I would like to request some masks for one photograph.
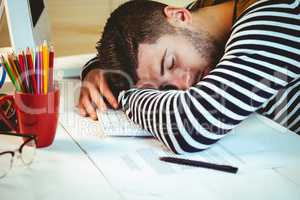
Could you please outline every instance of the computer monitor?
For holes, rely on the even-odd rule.
[[[45,40],[50,40],[50,30],[48,16],[44,0],[2,0],[1,3],[4,8],[6,14],[9,33],[10,38],[12,47],[15,51],[29,47],[34,47],[40,44]]]

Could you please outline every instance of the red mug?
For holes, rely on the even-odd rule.
[[[60,95],[58,87],[56,90],[52,91],[47,94],[34,94],[22,93],[16,92],[14,96],[5,96],[0,101],[9,100],[13,102],[13,106],[16,110],[17,122],[17,126],[13,127],[10,122],[3,113],[0,116],[3,121],[9,128],[13,128],[13,130],[22,134],[33,134],[37,136],[37,147],[39,148],[48,147],[53,143],[58,123]]]

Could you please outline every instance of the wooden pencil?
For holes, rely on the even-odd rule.
[[[27,80],[29,93],[33,93],[32,83],[30,78],[28,62],[25,54],[23,50],[22,53],[25,69],[25,75]]]
[[[26,54],[26,55],[28,66],[29,72],[28,70],[29,77],[31,81],[32,86],[32,90],[33,94],[37,94],[37,90],[36,81],[35,77],[34,70],[33,62],[31,52],[28,47]]]
[[[53,46],[50,47],[49,60],[49,91],[53,91],[54,89],[54,50]]]
[[[16,82],[18,85],[20,89],[20,91],[24,92],[22,91],[24,91],[22,84],[21,76],[19,71],[14,61],[13,55],[12,54],[8,54],[7,57],[7,61],[8,59],[9,66],[16,81]]]
[[[1,57],[1,62],[4,67],[4,68],[6,71],[11,80],[17,91],[20,91],[20,88],[16,81],[14,76],[11,70],[11,69],[8,64],[5,60],[4,56],[2,54]]]
[[[43,68],[43,59],[42,50],[42,46],[40,46],[39,51],[39,56],[40,60],[39,65],[39,72],[40,80],[39,78],[40,84],[40,93],[43,94],[44,94],[44,83]]]
[[[44,41],[43,48],[42,47],[43,53],[43,66],[44,82],[44,92],[46,95],[48,91],[49,73],[49,56],[48,45],[46,41]]]
[[[22,92],[26,92],[25,82],[22,76],[22,73],[20,65],[18,60],[15,54],[12,54],[12,58],[16,69],[18,74],[18,78],[20,86],[21,86]]]
[[[19,53],[18,58],[19,58],[19,62],[21,74],[21,79],[22,77],[25,92],[29,92],[29,88],[27,78],[25,66],[24,62],[25,62],[23,57],[21,53]]]
[[[40,94],[40,79],[39,72],[40,74],[39,67],[39,63],[40,61],[38,48],[36,48],[35,51],[36,52],[35,55],[35,75],[37,87],[37,94]]]

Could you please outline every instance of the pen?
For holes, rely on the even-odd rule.
[[[225,172],[232,173],[236,174],[238,170],[238,168],[232,166],[215,164],[201,161],[197,161],[185,159],[172,157],[160,157],[160,160],[166,162],[183,165],[187,165],[190,166],[206,168],[216,170]]]

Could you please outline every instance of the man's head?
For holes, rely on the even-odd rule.
[[[192,16],[191,12],[183,8],[177,8],[153,1],[141,0],[130,1],[122,5],[113,12],[107,22],[101,39],[97,46],[98,51],[101,62],[101,66],[105,69],[114,70],[119,70],[129,75],[135,84],[140,87],[149,87],[158,88],[165,85],[173,85],[180,89],[185,89],[195,83],[202,73],[206,73],[211,66],[212,68],[219,53],[216,42],[205,30],[199,31],[194,30],[192,23]],[[114,86],[114,90],[118,91],[124,89],[129,89],[128,81],[123,77],[116,75],[107,75],[109,83]]]

